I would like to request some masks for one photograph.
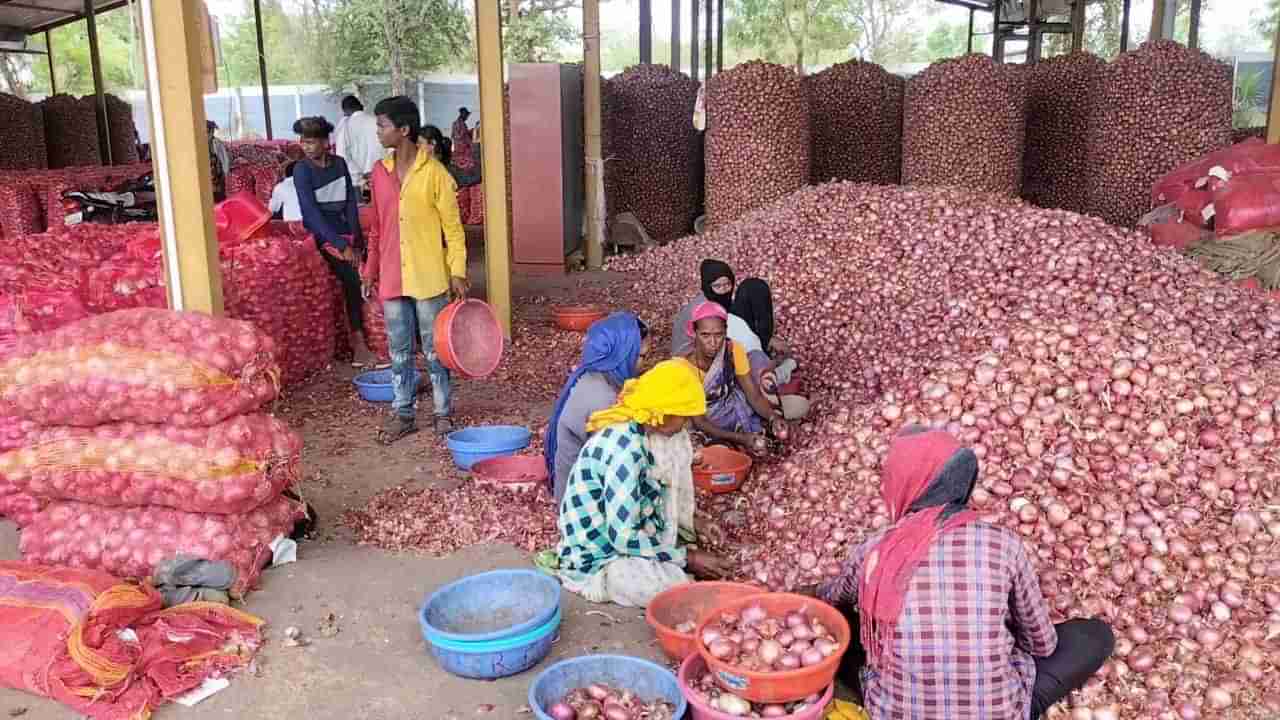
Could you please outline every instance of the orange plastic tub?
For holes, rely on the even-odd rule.
[[[557,327],[565,330],[581,332],[587,330],[593,323],[606,317],[608,312],[596,307],[586,306],[568,306],[553,309],[553,318]]]
[[[724,446],[717,445],[704,448],[701,452],[701,463],[692,465],[694,484],[700,489],[718,494],[733,492],[739,489],[750,473],[753,462],[748,455]]]
[[[781,615],[804,608],[831,630],[838,643],[837,651],[817,665],[788,671],[766,673],[749,671],[734,667],[713,657],[701,642],[697,643],[699,654],[712,670],[721,686],[750,701],[762,703],[783,703],[792,702],[814,694],[821,694],[833,683],[841,658],[850,646],[851,634],[850,627],[841,613],[829,604],[806,596],[788,593],[765,593],[736,599],[717,608],[702,619],[695,632],[695,637],[700,638],[704,630],[722,613],[738,613],[749,606],[759,604],[772,616]]]
[[[436,353],[445,366],[467,378],[477,379],[486,377],[494,372],[501,360],[504,347],[504,333],[492,309],[484,302],[474,299],[451,302],[437,315],[434,326],[434,345]]]
[[[676,632],[675,627],[685,622],[700,623],[709,612],[722,605],[735,599],[761,593],[763,589],[752,585],[730,582],[695,582],[676,586],[657,595],[650,602],[646,610],[646,620],[653,629],[662,649],[672,660],[680,661],[698,652],[695,634]]]

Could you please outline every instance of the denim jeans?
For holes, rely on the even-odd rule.
[[[393,411],[402,418],[414,418],[418,379],[415,364],[415,337],[420,338],[421,346],[427,358],[433,393],[434,414],[448,417],[451,413],[451,389],[449,372],[438,359],[434,347],[434,325],[436,317],[449,303],[448,293],[429,299],[401,297],[383,301],[384,311],[392,363]]]

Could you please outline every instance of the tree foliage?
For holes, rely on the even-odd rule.
[[[851,18],[858,32],[853,44],[861,59],[884,65],[888,65],[913,59],[916,54],[919,40],[918,34],[909,28],[909,17],[916,8],[914,0],[850,0],[849,9]]]
[[[408,78],[433,71],[464,55],[469,45],[469,20],[459,0],[337,0],[326,23],[326,48],[334,56],[325,81],[336,90],[368,77],[390,74],[394,93],[404,93]]]
[[[854,39],[848,15],[848,0],[730,0],[726,5],[726,37],[735,45],[756,48],[763,59],[791,64],[803,75],[808,53],[822,49],[847,48]]]

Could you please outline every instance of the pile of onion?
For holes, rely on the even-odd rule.
[[[602,683],[594,683],[584,688],[572,690],[559,702],[552,705],[547,712],[555,720],[674,720],[675,707],[664,700],[643,701],[631,690],[612,687]]]
[[[820,620],[801,608],[781,616],[771,616],[766,609],[758,605],[752,605],[737,613],[725,613],[715,622],[704,627],[699,640],[713,658],[732,666],[750,672],[785,672],[819,664],[839,651],[839,642]]]

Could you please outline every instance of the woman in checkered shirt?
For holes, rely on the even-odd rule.
[[[978,457],[949,434],[912,426],[894,439],[882,469],[882,493],[894,525],[869,537],[847,562],[841,576],[818,590],[819,596],[841,608],[849,618],[856,642],[845,658],[844,669],[860,669],[860,676],[845,680],[861,690],[866,708],[873,719],[1023,720],[1041,717],[1049,707],[1085,684],[1114,650],[1114,637],[1108,625],[1098,619],[1076,619],[1054,625],[1021,538],[1011,531],[983,522],[967,505],[978,476]]]

